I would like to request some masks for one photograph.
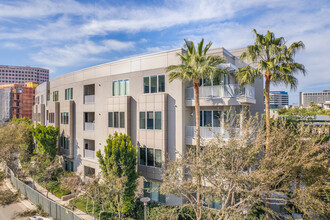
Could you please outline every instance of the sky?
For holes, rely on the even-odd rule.
[[[307,76],[297,75],[299,83],[296,90],[291,90],[281,85],[271,85],[271,90],[281,90],[288,91],[290,104],[299,103],[299,91],[321,91],[330,88],[330,72],[328,67],[330,59],[330,0],[195,0],[134,0],[21,0],[0,0],[0,64],[7,65],[37,66],[50,69],[50,79],[58,76],[88,67],[134,56],[179,48],[183,46],[185,38],[197,42],[204,38],[206,42],[213,41],[213,48],[222,47],[229,49],[241,48],[253,44],[255,39],[252,30],[256,29],[259,33],[265,34],[267,30],[274,32],[276,37],[283,37],[287,40],[287,44],[297,41],[304,41],[305,49],[296,54],[296,61],[305,65],[307,72]]]

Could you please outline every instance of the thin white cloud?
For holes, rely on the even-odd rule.
[[[113,51],[117,51],[128,50],[134,48],[134,42],[123,42],[115,40],[105,40],[98,44],[97,44],[92,41],[85,41],[85,42],[72,45],[68,45],[61,47],[56,47],[46,48],[42,49],[38,54],[32,55],[32,59],[39,63],[43,64],[43,65],[59,67],[74,65],[80,62],[88,62],[95,61],[99,59],[96,55],[107,52]]]

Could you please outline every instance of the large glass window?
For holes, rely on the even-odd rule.
[[[58,91],[54,91],[53,94],[53,101],[58,101],[59,99],[59,92]]]
[[[200,111],[200,126],[205,127],[220,127],[221,119],[221,111]]]
[[[125,128],[125,112],[108,112],[108,127],[119,128]]]
[[[62,112],[61,115],[61,124],[68,124],[69,116],[68,117],[69,113],[67,112]]]
[[[140,148],[139,149],[140,155],[140,159],[139,164],[142,165],[146,165],[146,148],[144,147]]]
[[[144,77],[143,81],[144,83],[144,93],[149,93],[149,77]]]
[[[159,183],[153,182],[144,181],[144,191],[143,189],[144,195],[142,196],[151,198],[152,201],[163,203],[166,203],[166,196],[160,193],[159,188]]]
[[[145,119],[145,112],[140,112],[140,129],[145,129],[146,128],[145,121],[146,117]]]
[[[154,166],[154,149],[150,148],[147,148],[147,166]]]
[[[155,112],[150,111],[146,112],[140,112],[140,129],[146,129],[146,128],[151,130],[154,129],[161,130],[162,128],[162,121],[161,112]]]
[[[157,91],[157,76],[152,76],[150,77],[151,83],[151,93],[156,93]]]
[[[155,149],[155,167],[157,167],[161,168],[162,166],[162,154],[160,149]]]
[[[165,92],[165,75],[159,75],[158,78],[158,92]]]
[[[73,98],[73,88],[67,88],[69,89],[65,89],[65,100],[72,100]]]
[[[154,122],[153,118],[154,120],[153,113],[153,112],[147,112],[147,129],[153,129],[153,120]]]
[[[125,128],[125,116],[124,112],[120,112],[120,128]]]
[[[144,85],[144,93],[150,93],[165,92],[165,75],[155,75],[157,76],[152,76],[144,77],[143,81]]]
[[[162,129],[161,116],[161,112],[155,112],[155,129],[161,130]]]

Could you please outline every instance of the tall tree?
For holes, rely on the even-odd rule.
[[[119,190],[116,196],[112,198],[112,203],[116,208],[118,212],[120,217],[121,217],[120,213],[124,214],[128,214],[133,208],[134,204],[135,193],[137,185],[137,180],[139,176],[136,170],[136,160],[137,156],[136,147],[132,145],[130,137],[125,134],[115,132],[114,135],[109,135],[106,146],[104,146],[104,155],[102,155],[101,150],[97,151],[97,155],[104,182],[107,183],[114,183],[116,179],[124,180],[119,184],[123,186],[123,190]],[[116,188],[116,184],[109,184]],[[112,193],[117,189],[110,190]]]
[[[199,156],[200,150],[200,111],[199,92],[200,80],[204,78],[205,79],[212,79],[216,75],[228,73],[226,70],[219,68],[219,65],[226,62],[224,58],[219,56],[211,55],[206,55],[211,46],[213,42],[209,42],[204,48],[204,38],[198,43],[198,47],[196,49],[193,42],[185,39],[185,44],[186,50],[184,53],[180,53],[176,54],[180,57],[182,63],[177,65],[172,65],[167,67],[166,71],[169,72],[169,83],[176,79],[179,79],[183,81],[193,82],[194,94],[195,106],[196,128],[196,159],[197,161]],[[201,202],[200,197],[199,186],[197,189],[197,203],[200,204]],[[200,185],[200,178],[197,178],[197,185],[201,186]]]
[[[59,128],[57,127],[43,125],[37,124],[37,125],[33,130],[33,136],[37,144],[37,148],[38,154],[50,155],[51,160],[56,156],[57,148],[56,148],[58,133],[59,135]]]
[[[253,31],[256,37],[254,45],[248,46],[246,51],[240,56],[240,61],[250,61],[257,64],[256,69],[249,66],[242,67],[237,70],[237,79],[241,85],[248,84],[253,84],[256,77],[261,78],[263,75],[265,79],[265,88],[264,95],[265,99],[266,115],[266,149],[269,150],[269,139],[271,130],[270,121],[270,106],[269,102],[270,98],[270,83],[279,84],[290,85],[291,89],[296,89],[298,81],[294,75],[299,72],[305,74],[306,71],[304,65],[295,62],[294,57],[298,50],[304,48],[303,41],[293,42],[288,48],[285,39],[282,37],[276,38],[273,32],[267,31],[267,35],[258,34],[255,28]]]

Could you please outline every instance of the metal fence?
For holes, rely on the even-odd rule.
[[[6,168],[6,172],[8,176],[10,176],[12,183],[16,189],[20,191],[20,193],[28,198],[33,204],[37,205],[39,204],[43,210],[49,214],[49,216],[57,220],[82,220],[82,218],[81,218],[76,215],[70,210],[58,204],[32,188],[21,181],[15,177],[14,173],[7,166]]]

